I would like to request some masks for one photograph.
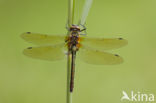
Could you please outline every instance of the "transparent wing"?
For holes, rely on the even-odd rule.
[[[34,58],[39,59],[52,61],[59,60],[63,59],[65,55],[63,51],[63,45],[57,45],[55,46],[45,46],[35,47],[31,47],[27,48],[23,51],[24,55]]]
[[[78,50],[80,58],[85,62],[90,64],[101,65],[110,65],[119,64],[123,62],[122,56],[121,58],[120,56],[116,54],[106,53],[108,52],[99,51],[88,49],[81,48],[79,52]]]
[[[36,33],[26,32],[27,33],[23,33],[21,36],[23,39],[34,44],[39,45],[53,45],[63,43],[65,39],[65,36],[57,35],[52,35],[40,34]]]
[[[107,50],[116,49],[124,46],[128,44],[127,40],[126,40],[122,38],[82,38],[82,40],[81,44],[89,48],[92,48],[98,50]]]

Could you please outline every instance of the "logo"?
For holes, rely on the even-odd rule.
[[[153,102],[154,100],[154,94],[149,94],[138,92],[131,91],[130,95],[129,95],[124,91],[122,91],[123,97],[122,95],[121,101],[126,101],[126,100],[128,101],[132,101],[137,102],[135,101],[142,102]]]

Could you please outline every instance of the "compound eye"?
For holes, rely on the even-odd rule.
[[[74,31],[74,28],[70,28],[70,31]]]

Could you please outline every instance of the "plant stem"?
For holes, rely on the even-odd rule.
[[[67,63],[67,96],[66,100],[67,98],[67,103],[72,103],[72,93],[70,91],[70,84],[71,70],[71,54],[68,50],[67,60],[68,58]]]
[[[67,96],[66,100],[67,98],[67,103],[72,103],[72,92],[70,92],[70,86],[71,72],[71,63],[72,55],[70,51],[68,50],[67,60],[68,58],[67,63]],[[68,8],[68,28],[70,28],[74,22],[74,16],[75,12],[74,14],[75,10],[75,0],[69,0],[68,3],[69,1]],[[92,0],[86,0],[86,2],[83,9],[82,16],[80,22],[80,24],[84,25],[90,9],[92,2]],[[70,34],[69,30],[68,32],[68,36]]]
[[[69,0],[68,9],[68,27],[69,27],[73,24],[74,20],[74,16],[75,8],[75,0]]]
[[[70,92],[70,83],[71,69],[71,54],[69,50],[68,51],[67,60],[68,58],[67,63],[67,94],[66,103],[72,103],[72,92]],[[68,28],[71,27],[74,21],[74,17],[75,5],[75,0],[69,0],[68,3],[69,1],[68,8]],[[71,32],[68,32],[68,36],[69,34]]]

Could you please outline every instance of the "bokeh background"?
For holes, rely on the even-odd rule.
[[[145,93],[151,93],[156,94],[156,11],[156,0],[94,0],[92,7],[86,22],[87,32],[88,36],[93,37],[122,37],[128,40],[129,44],[125,47],[115,50],[109,52],[111,52],[120,54],[124,59],[124,63],[119,65],[109,66],[97,66],[84,63],[77,57],[76,64],[76,70],[75,87],[73,97],[73,103],[121,103],[122,92],[124,89],[129,95],[131,91]],[[66,99],[66,71],[67,63],[66,59],[60,61],[52,62],[33,59],[27,57],[22,54],[22,50],[27,47],[33,45],[26,42],[20,38],[20,34],[28,31],[49,34],[59,34],[66,35],[66,31],[65,27],[67,20],[68,0],[0,0],[0,103],[65,103]],[[76,10],[75,23],[77,23],[81,13],[84,0],[76,0]]]

